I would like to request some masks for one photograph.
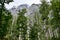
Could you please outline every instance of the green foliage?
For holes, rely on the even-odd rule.
[[[22,35],[22,39],[25,40],[26,40],[26,36],[25,36],[27,32],[27,18],[23,15],[26,13],[26,9],[22,9],[18,14],[17,25],[18,25],[17,30],[19,30],[20,34],[18,35]]]
[[[10,13],[5,9],[4,3],[7,3],[8,1],[7,0],[0,0],[0,40],[2,38],[3,40],[4,36],[6,36],[7,32],[9,31],[7,29],[9,27],[9,24],[8,25],[9,21],[11,19],[12,16],[11,16],[11,13]],[[12,0],[11,0],[12,1]],[[10,1],[9,2],[10,2]]]
[[[41,0],[41,2],[42,3],[39,8],[40,9],[39,12],[40,12],[40,15],[37,13],[35,14],[35,16],[34,16],[35,18],[34,18],[34,23],[33,23],[33,26],[30,28],[30,33],[29,33],[30,40],[39,40],[38,36],[40,37],[41,40],[60,40],[60,0],[51,0],[50,4],[48,4],[48,2],[46,2],[47,0]],[[8,4],[14,0],[0,0],[0,39],[3,40],[3,38],[6,36],[9,38],[9,40],[13,40],[13,38],[15,38],[14,40],[16,40],[16,36],[18,39],[19,35],[21,35],[22,40],[28,40],[26,39],[26,34],[27,34],[27,17],[24,16],[27,11],[26,11],[26,9],[23,9],[19,11],[18,15],[17,20],[14,20],[14,23],[12,24],[12,22],[13,20],[12,20],[12,16],[11,13],[8,10],[5,9],[4,3],[8,3]],[[48,15],[50,16],[50,13],[51,13],[51,15],[53,18],[49,18]],[[57,34],[56,33],[54,33],[54,31],[56,32],[55,30],[57,29]],[[40,32],[40,35],[38,35],[38,32]],[[50,37],[51,34],[54,36]],[[46,33],[47,33],[47,37],[46,37]],[[52,10],[52,12],[50,12]],[[56,36],[58,34],[58,36]],[[50,5],[50,4],[52,4]],[[46,27],[44,28],[44,27]],[[31,25],[30,26],[31,26]],[[10,37],[10,38],[9,38]]]
[[[42,14],[42,20],[47,19],[48,19],[47,15],[49,14],[49,7],[48,3],[44,0],[40,2],[42,2],[42,3],[40,7],[40,14]]]
[[[58,32],[59,30],[58,35],[59,33],[60,34],[60,23],[59,19],[60,21],[60,13],[59,15],[60,9],[60,0],[52,0],[51,2],[52,6],[51,4],[51,10],[53,10],[53,13],[52,11],[54,18],[51,20],[51,24],[54,25],[54,29],[59,28]],[[60,40],[60,36],[60,35],[59,36],[58,38],[54,38],[53,36],[54,39],[52,40]],[[53,21],[53,22],[52,23],[52,21]]]
[[[29,33],[30,37],[30,40],[38,40],[38,28],[36,27],[38,27],[36,23],[33,24],[35,25],[31,27],[30,34]]]
[[[44,23],[45,20],[47,21],[45,22],[46,28],[47,28],[47,25],[49,29],[52,30],[53,37],[50,38],[50,36],[48,40],[59,40],[59,37],[60,37],[59,33],[60,34],[59,32],[60,32],[59,29],[60,28],[60,25],[59,24],[60,24],[60,21],[59,20],[60,20],[60,14],[59,13],[60,13],[60,4],[59,3],[60,3],[60,0],[51,0],[51,5],[50,5],[46,2],[46,0],[43,0],[41,6],[40,6],[40,13],[42,15],[41,18],[43,22]],[[59,35],[59,37],[56,37],[56,34],[54,32],[58,28],[57,34]],[[50,14],[50,11],[52,10],[52,12],[51,12],[51,16],[53,16],[53,18],[51,19],[48,16]],[[48,23],[46,26],[46,22]],[[52,28],[50,29],[50,27]],[[43,24],[44,25],[44,24]],[[49,25],[49,26],[48,25]],[[48,29],[47,29],[48,30]],[[50,35],[50,34],[49,35]]]
[[[13,1],[14,0],[0,0],[0,3],[9,3]]]
[[[12,17],[11,13],[7,12],[7,10],[2,12],[3,14],[2,15],[2,19],[0,27],[0,37],[2,37],[6,36],[6,35],[8,31],[7,29],[10,25],[9,26],[9,21]]]

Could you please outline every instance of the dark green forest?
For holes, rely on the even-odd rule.
[[[9,4],[10,2],[13,2],[13,0],[0,0],[0,40],[60,40],[60,0],[50,0],[50,2],[47,2],[47,0],[40,0],[41,1],[40,7],[39,7],[39,13],[36,12],[34,13],[35,15],[34,15],[34,22],[33,22],[33,25],[32,26],[30,22],[27,22],[30,21],[32,19],[28,18],[28,17],[24,16],[24,14],[28,11],[26,9],[19,10],[18,14],[17,15],[19,15],[17,16],[17,19],[13,19],[13,16],[10,11],[5,8],[5,2],[6,4]],[[29,26],[31,26],[29,27]],[[40,14],[40,15],[39,15]],[[15,20],[15,21],[14,20]],[[14,22],[13,21],[14,21]]]

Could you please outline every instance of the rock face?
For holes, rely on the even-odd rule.
[[[29,23],[32,27],[35,19],[34,17],[36,12],[39,16],[39,8],[40,4],[33,4],[30,6],[26,5],[28,4],[23,4],[17,7],[18,8],[13,7],[9,10],[12,14],[14,19],[14,16],[17,20],[17,15],[19,12],[20,11],[23,9],[26,9],[27,12],[25,14],[26,17],[28,17],[28,25]]]
[[[26,9],[27,11],[26,16],[32,15],[34,12],[38,12],[39,10],[39,5],[41,4],[33,4],[30,6],[27,5],[27,4],[23,4],[17,7],[17,8],[13,6],[9,11],[13,14],[11,15],[16,15],[17,14],[19,10]]]

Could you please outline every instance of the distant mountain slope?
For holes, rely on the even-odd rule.
[[[19,5],[17,8],[13,6],[9,11],[13,14],[11,15],[17,15],[18,11],[21,10],[25,8],[27,11],[26,16],[30,15],[34,12],[38,12],[39,10],[39,8],[40,4],[33,4],[30,6],[29,6],[26,4],[21,4],[23,5]]]

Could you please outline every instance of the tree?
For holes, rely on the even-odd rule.
[[[29,36],[30,40],[39,40],[39,34],[38,34],[40,31],[40,23],[39,19],[40,21],[40,16],[39,12],[35,11],[34,14],[33,19],[31,23],[32,25],[33,24],[30,29],[30,34],[29,32],[30,38]],[[30,21],[31,21],[31,20],[30,19]],[[32,22],[33,22],[34,23],[32,23]]]
[[[26,40],[26,36],[27,30],[27,17],[24,16],[25,12],[26,14],[26,9],[24,9],[20,10],[20,12],[18,14],[17,25],[18,26],[17,29],[19,31],[19,35],[21,35],[22,40]]]
[[[0,0],[0,39],[3,40],[4,36],[6,35],[8,24],[9,19],[11,18],[11,14],[8,12],[7,11],[5,8],[4,3],[8,3],[14,0]]]
[[[53,29],[55,29],[53,31],[57,29],[58,27],[57,35],[58,33],[57,37],[55,33],[53,33],[53,35],[52,40],[60,40],[60,20],[59,22],[60,18],[60,0],[52,0],[51,2],[52,6],[51,4],[51,9],[53,12],[52,11],[53,17],[53,19],[51,21],[51,25],[53,25]]]
[[[4,37],[4,35],[5,37],[8,32],[8,29],[10,25],[9,22],[10,24],[12,16],[10,12],[4,11],[3,10],[2,19],[2,23],[0,27],[0,38],[3,39]]]
[[[48,22],[49,16],[48,18],[49,12],[50,11],[49,4],[45,1],[47,0],[41,0],[41,3],[43,4],[41,4],[39,12],[40,12],[40,20],[39,18],[40,22],[40,39],[43,40],[49,40],[49,36],[47,39],[46,36],[45,36],[47,32],[49,35],[48,30],[49,27],[46,26],[50,24],[48,23],[49,21]]]
[[[59,15],[60,11],[60,3],[59,5],[60,1],[60,0],[51,0],[51,5],[46,5],[49,4],[44,1],[46,0],[43,0],[42,3],[42,5],[40,7],[40,14],[42,15],[40,21],[41,19],[43,23],[44,23],[45,20],[45,25],[46,29],[45,32],[46,34],[47,30],[49,35],[47,40],[60,40],[60,34],[59,36],[60,33],[60,29],[59,31],[60,25],[59,26],[60,22],[59,19],[60,21],[60,13]],[[54,35],[50,37],[51,34]],[[49,14],[50,18],[48,16]],[[50,30],[50,34],[49,32]],[[51,15],[51,16],[50,17],[50,15]],[[47,24],[46,25],[46,23],[47,23]],[[51,33],[51,32],[52,32],[53,33]],[[44,24],[43,24],[43,25],[44,25]]]
[[[30,30],[30,35],[29,33],[30,37],[29,35],[30,40],[38,40],[38,27],[36,23],[34,23],[34,27],[33,25]]]

